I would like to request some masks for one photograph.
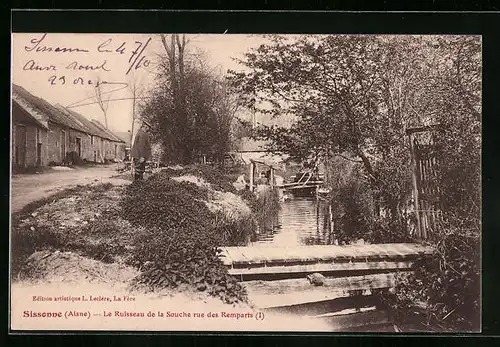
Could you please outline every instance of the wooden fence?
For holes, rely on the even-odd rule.
[[[417,237],[424,240],[433,239],[442,219],[440,198],[441,194],[438,183],[438,171],[439,159],[436,152],[434,137],[439,126],[435,125],[423,127],[407,129],[407,134],[409,138],[413,172],[413,187],[414,209],[416,224]]]

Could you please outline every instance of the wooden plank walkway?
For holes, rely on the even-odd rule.
[[[276,185],[277,188],[286,188],[288,189],[310,187],[322,185],[324,182],[320,180],[321,181],[310,181],[306,183],[304,182],[299,182],[285,183],[281,185]]]
[[[315,272],[349,271],[378,270],[385,270],[389,271],[410,269],[414,261],[420,256],[425,256],[433,253],[433,248],[411,243],[395,243],[391,244],[353,245],[340,246],[328,245],[289,247],[224,247],[220,256],[222,261],[228,268],[229,273],[236,276],[265,274],[269,275],[276,274]]]
[[[353,245],[342,246],[328,245],[289,247],[222,247],[221,259],[231,275],[235,276],[246,289],[250,300],[257,308],[269,310],[302,310],[323,305],[334,306],[343,300],[357,300],[352,295],[371,296],[374,290],[386,289],[394,286],[396,273],[407,273],[412,270],[412,265],[419,257],[432,255],[435,250],[431,247],[409,243],[391,244]],[[326,277],[323,286],[311,285],[305,275],[318,271]]]

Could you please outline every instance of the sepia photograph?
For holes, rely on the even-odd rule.
[[[187,331],[436,333],[481,332],[481,201],[482,37],[478,35],[225,34],[23,33],[12,33],[11,88],[10,329],[22,331]]]

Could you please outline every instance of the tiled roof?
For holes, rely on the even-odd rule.
[[[109,137],[108,138],[113,141],[120,142],[124,143],[124,141],[118,137],[112,132],[108,129],[106,129],[104,125],[102,125],[99,121],[95,120],[90,121],[102,131],[107,134],[108,134]]]
[[[13,97],[16,101],[20,101],[20,100],[31,108],[33,113],[41,114],[47,117],[52,122],[67,126],[76,130],[83,132],[88,132],[88,130],[79,123],[63,113],[55,107],[46,101],[33,95],[23,88],[17,85],[13,84],[12,87],[12,91]]]
[[[34,121],[40,126],[46,129],[48,129],[48,117],[45,116],[41,113],[32,107],[26,102],[21,98],[17,96],[19,95],[14,94],[12,98],[12,101],[13,109],[15,105],[16,106],[20,108],[22,110],[24,110],[24,114],[30,119]]]
[[[92,135],[107,139],[113,141],[117,141],[112,135],[105,131],[104,131],[92,121],[88,119],[84,116],[72,110],[66,108],[56,103],[56,107],[63,112],[67,114],[67,116],[71,117],[75,120],[81,123],[88,129],[87,132]]]
[[[35,96],[20,86],[12,84],[12,100],[21,107],[33,118],[39,123],[47,128],[48,121],[69,127],[78,131],[110,140],[116,142],[125,142],[114,134],[97,121],[91,121],[82,115],[57,104],[55,106],[44,100]]]

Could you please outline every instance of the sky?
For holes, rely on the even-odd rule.
[[[12,82],[23,87],[31,93],[52,103],[66,106],[90,119],[95,119],[104,123],[103,113],[96,102],[95,93],[96,82],[105,81],[109,83],[101,85],[101,89],[108,92],[111,99],[123,99],[110,101],[107,109],[109,129],[119,132],[126,132],[131,128],[132,106],[130,86],[135,83],[146,88],[153,80],[158,54],[165,54],[159,35],[149,34],[101,34],[13,33],[12,38]],[[259,35],[213,34],[185,35],[189,41],[188,48],[195,52],[204,51],[211,65],[223,71],[244,69],[231,58],[242,58],[244,53],[253,47],[257,47],[266,40]],[[64,51],[56,52],[57,48]]]

